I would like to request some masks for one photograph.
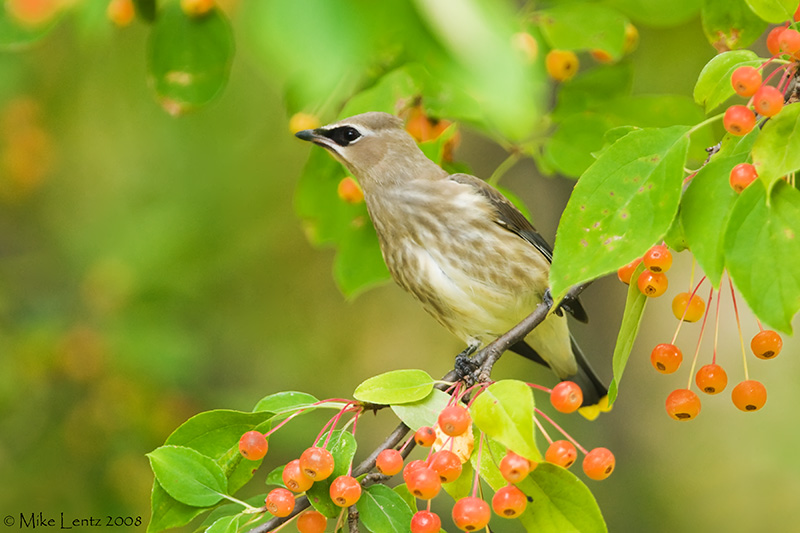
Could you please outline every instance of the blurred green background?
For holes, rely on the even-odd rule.
[[[310,148],[290,135],[281,82],[240,39],[228,87],[215,103],[180,119],[167,115],[155,101],[147,85],[145,66],[146,27],[140,23],[124,29],[66,21],[33,48],[0,54],[0,442],[0,516],[36,513],[57,517],[149,516],[150,469],[144,454],[161,444],[174,427],[196,412],[215,408],[250,409],[262,396],[282,390],[302,390],[320,397],[348,397],[359,382],[377,373],[398,368],[423,368],[436,377],[445,373],[461,346],[395,285],[385,285],[346,302],[331,279],[332,251],[312,249],[292,208],[293,189]],[[751,377],[765,382],[771,396],[764,411],[746,415],[733,408],[728,392],[704,400],[702,416],[689,424],[669,420],[662,405],[669,390],[686,386],[688,364],[672,376],[659,375],[649,366],[650,347],[671,338],[676,323],[668,307],[673,295],[689,286],[690,257],[679,255],[668,295],[650,305],[614,410],[592,423],[576,417],[557,417],[586,447],[607,446],[617,455],[617,471],[605,483],[589,482],[612,531],[788,531],[800,524],[800,461],[797,454],[800,361],[797,341],[787,338],[782,356],[771,362],[749,360]],[[713,55],[696,18],[672,29],[641,28],[633,92],[674,92],[689,95],[701,66]],[[610,378],[610,358],[624,300],[624,287],[612,278],[594,284],[584,296],[592,322],[572,328],[604,377]],[[572,181],[539,177],[530,160],[515,166],[502,183],[525,199],[541,232],[551,241]],[[322,417],[290,425],[272,439],[265,471],[298,455],[317,433]],[[723,297],[718,354],[733,384],[743,379],[738,338],[729,297]],[[505,157],[504,150],[467,130],[456,156],[486,178]],[[509,354],[497,367],[494,375],[552,384],[551,374]],[[396,422],[386,411],[359,424],[362,451],[371,448]],[[700,325],[684,327],[681,341],[692,346]],[[248,495],[264,492],[261,474],[247,487]],[[520,531],[519,526],[494,520],[493,531]],[[699,360],[710,361],[711,334],[703,343]],[[758,329],[747,313],[744,322],[746,340]],[[235,32],[244,25],[235,9],[231,14]],[[440,498],[444,515],[450,503]]]

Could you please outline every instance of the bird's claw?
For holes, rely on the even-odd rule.
[[[547,288],[544,293],[543,297],[543,301],[552,311],[554,313],[558,316],[563,316],[562,303],[554,307],[554,301],[551,292],[549,288]]]

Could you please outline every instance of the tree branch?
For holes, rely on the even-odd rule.
[[[523,339],[545,319],[552,305],[542,301],[535,310],[517,325],[475,353],[473,360],[479,366],[476,372],[478,380],[484,382],[489,381],[492,368],[506,350]],[[385,449],[394,448],[400,443],[411,429],[401,422],[386,439],[357,466],[353,470],[351,476],[356,477],[367,473],[375,467],[375,462],[379,453]],[[281,518],[275,517],[264,523],[252,529],[248,533],[267,533],[305,510],[310,504],[306,496],[296,499],[295,508],[289,516]],[[565,299],[575,299],[592,282],[588,282],[574,287],[566,294]],[[456,370],[451,370],[440,381],[451,382],[457,380],[459,376]],[[403,456],[407,457],[415,445],[412,441],[403,451]],[[351,531],[354,525],[350,520],[352,512],[348,515]],[[367,478],[369,484],[375,483],[374,478]],[[447,385],[443,384],[436,387],[446,389]],[[357,531],[357,519],[355,525]]]

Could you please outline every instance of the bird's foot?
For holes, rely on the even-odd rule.
[[[457,355],[455,359],[454,368],[457,374],[458,380],[473,381],[473,375],[479,367],[477,363],[470,356],[477,350],[477,346],[470,345]],[[467,385],[471,385],[473,383],[467,383]]]
[[[543,301],[551,310],[554,313],[558,316],[563,316],[562,305],[560,304],[554,307],[554,301],[551,293],[550,288],[547,288],[543,295]]]

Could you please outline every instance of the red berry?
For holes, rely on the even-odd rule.
[[[376,459],[376,466],[379,472],[385,475],[392,476],[400,472],[403,468],[403,458],[400,452],[394,449],[385,449],[379,453]]]
[[[780,50],[782,52],[789,55],[793,55],[800,50],[800,32],[797,31],[791,28],[787,28],[780,33],[777,39]]]
[[[454,453],[448,450],[441,450],[431,455],[429,460],[430,466],[439,476],[442,483],[447,483],[455,481],[461,475],[462,469],[462,464],[458,456]]]
[[[429,426],[425,426],[417,430],[414,436],[414,439],[417,445],[424,447],[428,447],[432,446],[436,438],[436,434],[433,428]]]
[[[590,54],[597,62],[605,64],[611,63],[613,62],[613,58],[610,53],[604,50],[600,49],[590,49]]]
[[[482,499],[472,496],[459,499],[452,508],[452,518],[457,528],[463,531],[476,531],[487,526],[491,517],[491,513],[489,505]]]
[[[562,381],[553,388],[550,397],[551,403],[556,410],[563,413],[571,413],[579,409],[583,402],[583,395],[582,391],[578,385],[571,381]]]
[[[696,375],[695,381],[698,387],[704,392],[708,394],[716,394],[724,390],[727,384],[727,375],[725,371],[721,366],[714,364],[709,364],[700,368]]]
[[[751,339],[751,349],[756,356],[761,359],[770,359],[778,355],[782,348],[782,339],[778,333],[772,330],[762,330]]]
[[[731,83],[735,91],[739,96],[748,97],[754,95],[762,83],[762,77],[759,70],[751,66],[743,66],[735,69],[731,77]]]
[[[677,319],[689,322],[695,322],[702,318],[705,308],[705,302],[701,297],[695,294],[694,296],[687,292],[682,292],[675,296],[672,303],[672,310],[674,315]]]
[[[770,117],[775,115],[782,109],[784,100],[783,93],[773,86],[768,85],[764,85],[756,92],[753,98],[753,104],[755,111],[764,116]]]
[[[297,529],[299,533],[324,533],[327,524],[327,520],[324,515],[315,510],[307,510],[300,515],[297,521]]]
[[[642,262],[642,257],[636,259],[624,266],[619,268],[617,273],[619,280],[626,284],[630,285],[631,278],[634,272],[638,265]]]
[[[327,520],[324,515],[315,510],[307,510],[300,515],[297,521],[297,529],[299,533],[324,533],[327,524]]]
[[[678,347],[672,344],[659,344],[651,351],[651,363],[656,370],[664,374],[669,374],[675,372],[679,367],[682,361],[682,353]]]
[[[354,204],[358,204],[364,201],[364,196],[363,191],[358,183],[352,178],[348,176],[342,179],[337,186],[337,194],[340,199],[347,203]]]
[[[501,461],[499,467],[501,473],[505,480],[511,483],[518,483],[527,477],[532,468],[531,462],[526,458],[519,455],[510,450],[508,451]]]
[[[315,481],[323,480],[329,477],[333,473],[334,465],[334,460],[332,454],[324,448],[318,447],[311,447],[302,452],[299,463],[305,475]]]
[[[359,500],[362,491],[360,483],[354,477],[347,475],[341,475],[334,479],[330,487],[330,496],[336,506],[343,507],[348,507],[355,504]]]
[[[416,469],[409,473],[406,479],[407,489],[417,498],[427,500],[434,498],[439,492],[441,488],[441,480],[438,473],[428,466]]]
[[[731,171],[729,181],[731,186],[737,193],[741,193],[744,189],[757,179],[758,176],[755,168],[752,164],[746,163],[742,163],[733,167]]]
[[[416,512],[412,518],[410,528],[412,533],[439,533],[441,530],[441,520],[437,514],[424,510]]]
[[[726,110],[723,119],[723,124],[726,131],[735,136],[742,136],[750,132],[755,126],[756,121],[754,113],[748,108],[742,105],[733,105]]]
[[[551,463],[556,464],[565,468],[569,468],[575,461],[577,457],[577,452],[575,446],[570,442],[566,440],[557,440],[550,444],[545,454],[545,460]]]
[[[276,488],[269,492],[265,500],[266,509],[273,515],[277,517],[285,517],[292,513],[295,505],[295,499],[293,494],[288,490],[284,488]]]
[[[769,32],[766,40],[766,44],[770,54],[775,55],[780,55],[780,45],[778,40],[781,33],[785,30],[788,25],[788,23],[774,28]]]
[[[255,461],[262,459],[266,454],[268,450],[268,441],[263,433],[253,430],[243,434],[239,441],[239,451],[244,458]]]
[[[670,417],[674,419],[683,421],[693,419],[699,414],[701,407],[700,399],[695,393],[687,389],[677,389],[668,395],[666,402],[666,409]]]
[[[545,58],[545,63],[546,69],[551,78],[557,81],[566,81],[575,76],[579,68],[579,61],[574,52],[565,50],[558,50],[554,49],[549,51]]]
[[[765,405],[767,398],[767,394],[766,389],[762,383],[754,380],[747,380],[739,383],[732,391],[732,400],[736,407],[741,410],[747,412],[756,411],[760,409]]]
[[[441,429],[446,435],[455,437],[465,433],[469,427],[471,422],[471,418],[467,409],[458,405],[451,405],[444,408],[440,413],[438,417],[438,424]]]
[[[514,485],[508,485],[499,489],[494,495],[492,499],[492,508],[497,515],[507,519],[515,518],[524,512],[528,502],[527,496],[518,488]]]
[[[615,467],[615,457],[611,451],[601,446],[590,451],[585,457],[582,464],[583,471],[589,478],[598,481],[603,480],[610,476]]]
[[[408,483],[409,476],[417,469],[423,468],[428,466],[425,461],[419,460],[416,460],[408,462],[403,469],[403,473],[402,475],[405,482]]]
[[[672,262],[672,255],[666,245],[655,245],[648,250],[642,258],[646,268],[653,272],[666,272],[670,269]]]
[[[649,297],[658,297],[664,294],[668,287],[668,278],[663,272],[653,272],[646,269],[640,275],[637,281],[638,289],[645,295]]]
[[[284,468],[282,474],[282,479],[287,488],[297,493],[304,492],[310,488],[313,484],[313,480],[307,477],[300,466],[300,462],[299,459],[295,459],[287,464]]]
[[[798,5],[798,7],[795,12],[793,16],[793,20],[796,22],[800,22],[800,5]]]
[[[111,0],[108,4],[106,11],[106,14],[109,20],[119,27],[125,27],[132,23],[135,17],[135,7],[132,0]]]

